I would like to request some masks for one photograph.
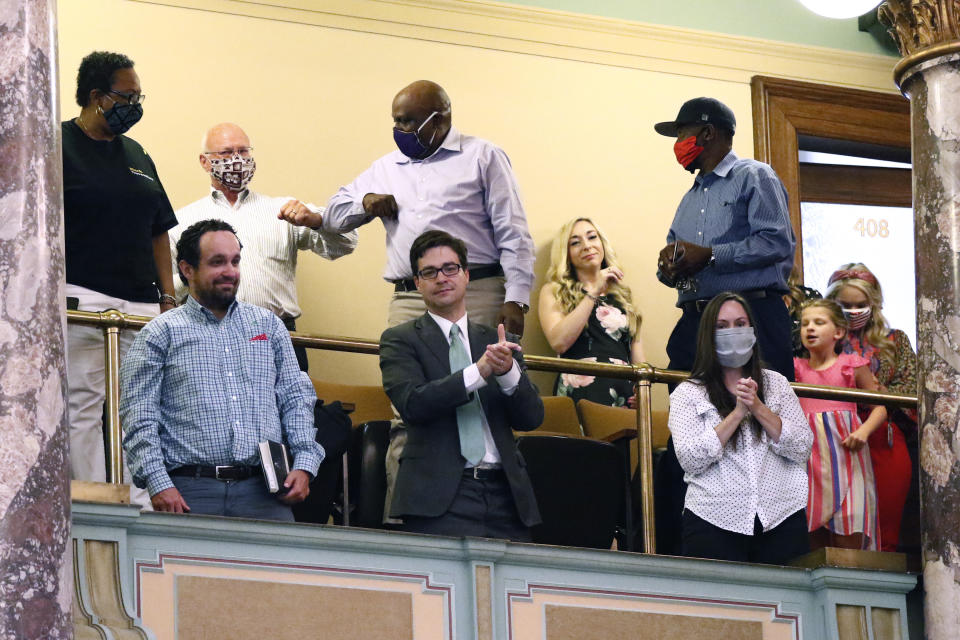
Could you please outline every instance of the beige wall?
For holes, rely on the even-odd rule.
[[[654,134],[652,123],[672,117],[683,99],[710,94],[729,104],[740,118],[734,149],[743,156],[752,156],[750,76],[764,74],[890,91],[890,58],[790,45],[482,2],[426,1],[375,2],[370,0],[285,1],[286,8],[227,0],[172,0],[148,3],[131,0],[59,0],[59,37],[63,118],[75,117],[75,72],[81,57],[94,49],[122,51],[134,59],[147,99],[144,119],[131,133],[153,156],[175,209],[204,196],[208,185],[196,159],[201,133],[212,123],[232,119],[251,134],[259,166],[253,188],[272,195],[290,195],[320,204],[379,156],[392,149],[389,103],[397,90],[414,79],[429,78],[445,86],[453,102],[454,122],[462,131],[493,140],[509,153],[524,195],[530,228],[538,248],[537,277],[544,275],[551,236],[563,221],[579,214],[594,217],[613,240],[645,319],[642,333],[650,363],[666,367],[665,344],[677,316],[675,294],[655,281],[655,262],[676,205],[691,179],[672,159],[671,140]],[[298,277],[305,332],[377,339],[384,325],[391,288],[379,278],[384,261],[383,228],[376,222],[361,229],[357,252],[333,263],[303,253]],[[317,351],[311,357],[312,375],[344,382],[374,384],[380,381],[375,357]],[[550,354],[533,310],[527,318],[526,352]]]

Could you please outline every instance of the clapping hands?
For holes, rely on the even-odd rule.
[[[755,408],[763,403],[758,399],[757,394],[758,385],[751,377],[738,379],[734,392],[737,403],[736,409],[741,410],[742,414],[745,415],[755,410]]]
[[[498,342],[488,345],[484,353],[477,362],[477,367],[480,374],[485,379],[492,375],[504,375],[513,367],[513,351],[521,351],[521,346],[513,342],[507,341],[504,326],[501,322],[498,326]]]

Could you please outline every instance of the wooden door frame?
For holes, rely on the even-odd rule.
[[[800,195],[798,135],[807,135],[906,148],[910,148],[910,102],[898,94],[876,92],[761,76],[751,78],[755,159],[771,165],[783,182],[788,193],[791,223],[797,238],[794,273],[802,275],[802,237],[800,221]]]

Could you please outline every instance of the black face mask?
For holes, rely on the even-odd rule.
[[[121,104],[115,102],[113,106],[109,110],[105,112],[101,110],[107,125],[114,135],[119,135],[124,133],[141,120],[143,113],[143,106],[140,104]]]

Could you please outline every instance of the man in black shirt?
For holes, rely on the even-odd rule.
[[[94,52],[84,58],[78,71],[76,100],[81,109],[80,116],[62,123],[66,292],[69,307],[90,311],[113,309],[126,313],[152,316],[175,306],[174,291],[167,230],[176,225],[176,218],[151,159],[139,144],[122,134],[142,118],[144,97],[132,60],[118,53]],[[104,447],[102,437],[102,410],[105,386],[104,377],[103,332],[97,328],[69,325],[67,334],[69,405],[71,446],[71,477],[95,482],[105,480]],[[120,340],[121,357],[133,340],[133,332],[123,331]]]

